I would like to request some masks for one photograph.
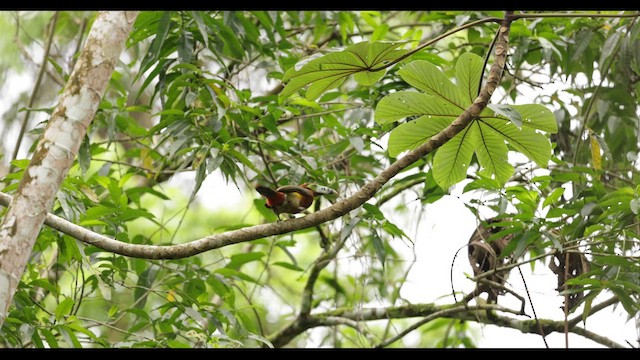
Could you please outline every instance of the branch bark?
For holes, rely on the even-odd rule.
[[[0,226],[0,326],[4,323],[9,307],[42,225],[53,203],[55,196],[75,158],[88,127],[95,114],[132,27],[138,12],[114,12],[99,12],[92,27],[85,46],[54,111],[36,148],[31,161],[20,182],[16,193]]]
[[[411,318],[415,317],[456,319],[509,328],[520,330],[522,333],[539,334],[539,326],[534,319],[519,320],[509,316],[493,314],[493,316],[487,317],[487,310],[504,312],[517,315],[520,311],[506,308],[493,304],[486,304],[466,307],[458,304],[448,305],[422,304],[414,304],[410,305],[381,308],[368,308],[356,310],[348,309],[338,309],[312,315],[306,318],[304,322],[296,322],[278,332],[269,338],[274,347],[282,347],[291,341],[298,335],[314,327],[327,326],[332,326],[337,323],[335,319],[342,318],[345,323],[350,320],[355,322]],[[569,332],[582,336],[610,348],[625,348],[620,344],[593,332],[577,326],[570,326]],[[565,322],[542,319],[540,322],[546,335],[552,332],[564,333]],[[382,346],[390,345],[384,342]]]
[[[501,23],[495,49],[494,62],[489,72],[485,85],[476,99],[463,113],[446,128],[434,136],[429,141],[410,152],[395,162],[351,196],[326,208],[303,217],[274,223],[257,225],[213,235],[185,243],[164,246],[132,244],[122,242],[94,232],[52,215],[48,215],[45,223],[53,228],[84,242],[107,251],[130,257],[150,259],[176,259],[189,257],[207,251],[235,244],[287,233],[316,226],[338,218],[361,206],[370,199],[392,178],[409,166],[441,146],[456,135],[476,118],[487,105],[501,78],[507,55],[509,31],[512,15],[508,15]],[[8,195],[2,195],[1,201],[6,203]]]

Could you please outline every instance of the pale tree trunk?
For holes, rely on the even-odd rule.
[[[116,64],[122,52],[138,12],[107,11],[98,13],[84,47],[55,109],[36,148],[29,166],[25,171],[18,188],[9,208],[0,225],[0,328],[4,322],[13,297],[48,211],[52,206],[57,192],[76,156],[83,138],[96,112]]]

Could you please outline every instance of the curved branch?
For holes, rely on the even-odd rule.
[[[312,315],[301,322],[294,322],[269,338],[270,342],[276,347],[284,346],[300,334],[315,327],[336,325],[336,318],[355,321],[369,321],[412,318],[412,317],[439,318],[455,319],[515,329],[524,333],[539,334],[539,325],[532,319],[519,320],[509,316],[493,314],[487,317],[487,310],[519,315],[519,310],[510,309],[494,304],[483,304],[467,307],[458,305],[412,304],[413,305],[398,306],[383,308],[368,308],[356,310],[348,309],[338,309]],[[625,348],[623,346],[610,339],[580,327],[570,326],[569,332],[582,336],[595,342],[611,348]],[[564,333],[565,322],[543,319],[539,319],[540,324],[546,334],[553,332]],[[413,325],[423,325],[419,322]],[[384,342],[381,346],[387,346]]]
[[[44,222],[53,228],[84,242],[107,251],[130,257],[152,259],[175,259],[189,257],[207,251],[230,245],[287,233],[315,226],[338,218],[361,206],[375,195],[390,179],[415,162],[441,146],[456,135],[476,118],[487,105],[501,78],[506,60],[511,19],[507,17],[501,24],[495,50],[495,59],[488,75],[486,84],[474,102],[455,120],[446,128],[425,143],[396,161],[353,195],[324,209],[303,217],[274,223],[257,225],[213,235],[187,243],[172,245],[144,245],[125,243],[88,230],[48,213]],[[5,203],[8,195],[3,195]]]

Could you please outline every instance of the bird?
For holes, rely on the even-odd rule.
[[[269,187],[258,184],[255,187],[258,192],[266,198],[265,206],[274,212],[280,221],[280,214],[296,214],[305,211],[313,202],[315,197],[322,195],[338,194],[337,192],[329,187],[305,183],[300,185],[286,185],[273,189]]]

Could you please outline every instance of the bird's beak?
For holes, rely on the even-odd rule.
[[[315,184],[313,184],[311,188],[315,193],[322,195],[339,195],[337,191],[333,189],[328,187]]]

